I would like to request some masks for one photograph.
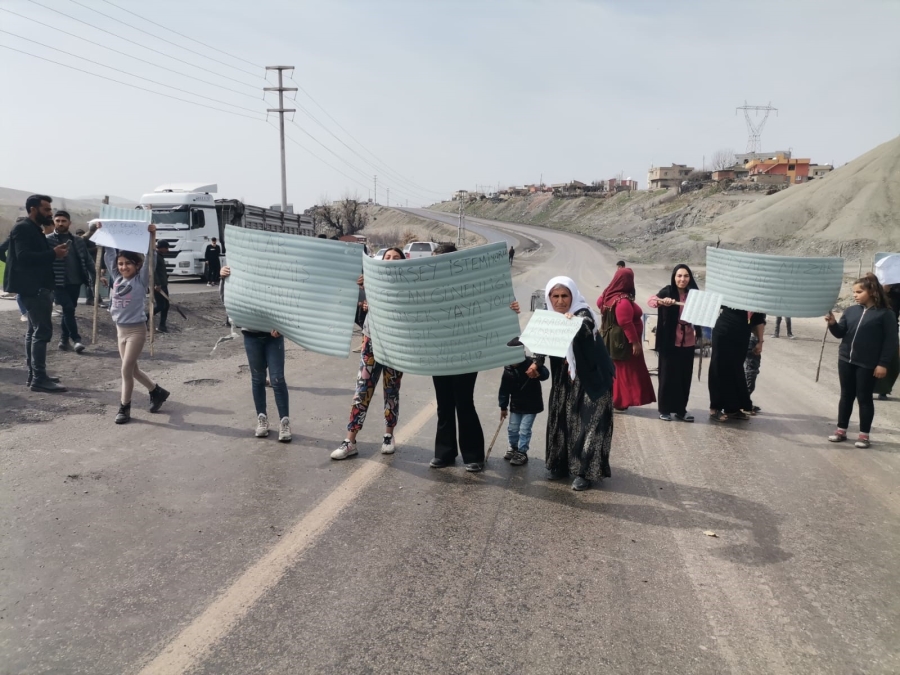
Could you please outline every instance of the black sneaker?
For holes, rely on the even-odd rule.
[[[430,460],[429,467],[438,469],[447,467],[455,464],[455,459],[447,460],[442,459],[437,457]]]
[[[58,344],[58,349],[61,351],[71,351],[72,348],[68,340],[61,340]]]
[[[526,453],[514,451],[510,460],[510,465],[515,466],[520,466],[526,464],[528,461],[528,457]]]
[[[483,471],[484,466],[484,462],[471,462],[464,465],[465,471],[474,473]]]
[[[170,392],[164,389],[157,384],[153,390],[149,392],[151,402],[150,411],[152,413],[158,412],[163,404],[168,398],[170,396]]]
[[[509,461],[512,459],[513,455],[517,452],[517,448],[510,445],[507,450],[503,457],[504,460]]]
[[[33,374],[30,370],[26,381],[25,386],[30,388],[32,384],[33,380]],[[55,376],[47,376],[46,379],[53,383],[59,384],[60,378]]]
[[[130,414],[131,408],[131,403],[127,404],[122,404],[119,409],[115,418],[115,424],[125,424],[129,422],[131,418]]]

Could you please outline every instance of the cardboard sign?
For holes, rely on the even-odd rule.
[[[518,317],[508,306],[515,298],[505,243],[495,243],[447,254],[404,261],[382,261],[364,258],[365,285],[369,309],[368,320],[376,361],[404,372],[422,375],[449,375],[481,371],[521,361],[525,357],[521,347],[508,347],[506,343],[520,333]]]
[[[819,317],[831,310],[837,300],[841,287],[844,262],[842,258],[812,258],[779,256],[744,252],[708,247],[707,252],[707,276],[706,290],[723,295],[723,304],[730,308],[788,317]]]
[[[361,244],[326,240],[305,236],[248,229],[227,225],[225,231],[231,275],[225,282],[225,303],[228,314],[239,327],[257,331],[269,332],[274,329],[293,342],[315,352],[333,356],[347,357],[349,353],[359,291],[357,280],[361,272],[364,250]]]

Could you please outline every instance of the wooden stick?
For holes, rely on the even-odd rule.
[[[504,420],[502,418],[492,439],[485,456],[484,463],[486,465],[492,449],[501,429]]]
[[[96,345],[98,340],[98,318],[101,272],[101,264],[103,253],[103,246],[96,246],[94,294],[93,315],[92,340],[92,345]]]
[[[825,333],[823,336],[821,347],[820,354],[816,371],[815,382],[819,381],[820,370],[823,357],[825,344],[827,336],[829,332],[829,327],[830,326],[826,325]]]
[[[700,355],[698,369],[698,382],[700,382],[702,373],[703,356],[703,352],[705,348],[703,345],[702,331],[701,333],[700,348]]]
[[[155,255],[156,247],[155,232],[151,232],[149,248],[146,264],[150,265],[149,270],[149,314],[150,334],[149,338],[150,346],[150,355],[154,356],[154,347],[155,325],[153,310],[155,302],[154,290],[155,264]]]

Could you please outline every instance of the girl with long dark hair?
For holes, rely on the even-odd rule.
[[[693,273],[687,265],[679,264],[673,270],[670,283],[649,299],[648,305],[658,311],[655,349],[658,354],[658,406],[660,419],[666,421],[678,420],[693,423],[694,417],[686,412],[690,393],[696,344],[700,343],[700,329],[680,319],[688,293],[692,289],[698,289]]]
[[[831,311],[825,318],[830,332],[840,340],[838,370],[841,391],[836,432],[829,437],[830,442],[842,442],[847,440],[847,431],[855,399],[859,407],[860,433],[855,444],[856,448],[868,448],[870,444],[869,436],[874,415],[873,391],[877,380],[885,377],[892,359],[898,350],[898,326],[893,311],[888,307],[884,290],[874,274],[869,273],[855,282],[852,288],[855,304],[842,313],[840,320],[836,320]]]

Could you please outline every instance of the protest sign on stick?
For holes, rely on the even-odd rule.
[[[900,284],[900,254],[890,254],[882,255],[880,254],[876,256],[876,261],[874,265],[874,272],[879,281],[883,285],[889,285]]]
[[[495,243],[451,253],[404,261],[379,261],[364,257],[365,286],[369,311],[368,319],[376,361],[406,373],[422,375],[450,375],[481,371],[521,361],[525,354],[521,347],[509,347],[506,343],[520,333],[518,317],[509,307],[514,297],[508,254],[505,243]]]
[[[147,253],[150,242],[150,233],[148,229],[148,223],[143,221],[101,220],[103,226],[93,234],[92,239],[98,246],[109,247],[121,250],[136,252],[143,255]]]
[[[723,301],[722,295],[718,293],[691,289],[688,294],[680,319],[684,322],[703,327],[714,327],[720,312]]]
[[[843,277],[843,258],[821,258],[791,257],[752,253],[707,247],[706,290],[719,293],[723,296],[723,304],[730,308],[788,317],[821,317],[832,309],[838,297]]]
[[[298,235],[243,228],[227,224],[225,231],[231,275],[225,284],[225,304],[228,315],[238,327],[267,332],[276,330],[290,340],[312,351],[333,356],[347,357],[349,353],[359,290],[357,283],[365,252],[361,244],[333,241]]]
[[[569,319],[563,314],[553,311],[537,309],[532,316],[519,339],[526,346],[535,354],[560,357],[565,357],[573,339],[583,324],[583,319],[577,316]]]

